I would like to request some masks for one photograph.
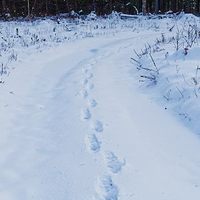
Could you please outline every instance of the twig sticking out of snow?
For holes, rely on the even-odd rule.
[[[157,73],[158,75],[159,73],[159,71],[153,58],[150,52],[149,55],[156,69]]]

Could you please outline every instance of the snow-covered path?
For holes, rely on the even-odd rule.
[[[150,35],[148,31],[142,35],[131,32],[120,33],[113,37],[103,37],[80,40],[64,44],[56,49],[28,57],[10,76],[6,83],[4,92],[1,98],[1,137],[0,146],[1,150],[0,163],[0,200],[27,200],[31,199],[44,200],[87,200],[91,199],[112,200],[129,200],[133,199],[142,200],[146,199],[161,200],[197,200],[200,195],[200,156],[199,152],[200,146],[200,138],[185,127],[165,109],[165,105],[158,105],[153,98],[139,91],[139,84],[132,74],[133,65],[129,61],[133,54],[133,49],[140,49],[147,40],[155,38],[155,33]]]

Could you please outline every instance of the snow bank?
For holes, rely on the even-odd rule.
[[[133,59],[134,64],[136,64],[138,69],[137,76],[142,85],[145,90],[155,94],[165,109],[173,110],[184,122],[188,126],[193,129],[196,133],[200,134],[200,127],[199,123],[200,117],[200,65],[199,67],[200,59],[200,49],[199,44],[200,38],[199,33],[200,23],[199,19],[193,15],[187,14],[175,22],[174,27],[172,31],[168,30],[168,31],[158,28],[163,32],[156,41],[150,41],[150,43],[146,45],[142,52],[137,54]],[[145,86],[147,86],[147,90]]]
[[[78,39],[82,39],[90,37],[111,36],[121,31],[131,30],[136,31],[142,31],[150,29],[158,30],[159,27],[165,26],[173,19],[165,19],[161,24],[159,19],[154,19],[148,20],[141,16],[137,19],[131,20],[121,20],[119,14],[114,11],[107,19],[94,17],[92,19],[89,15],[85,20],[81,19],[66,19],[66,18],[54,20],[48,19],[44,20],[40,19],[33,21],[28,22],[26,21],[21,22],[19,21],[4,22],[0,21],[0,50],[2,70],[2,75],[9,74],[12,69],[16,67],[13,61],[21,62],[22,58],[34,53],[39,53],[49,48],[56,47],[60,44],[69,41],[74,41]],[[1,82],[5,81],[5,78],[1,77]]]

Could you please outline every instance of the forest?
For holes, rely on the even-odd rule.
[[[16,18],[21,17],[26,18],[27,16],[32,18],[36,17],[53,16],[58,15],[64,13],[70,13],[73,11],[79,15],[84,15],[88,14],[93,10],[97,15],[104,16],[111,13],[113,11],[122,12],[128,14],[136,14],[137,10],[142,13],[144,6],[145,2],[146,12],[152,14],[157,13],[164,13],[168,11],[175,13],[179,12],[183,10],[184,12],[198,14],[200,11],[200,0],[0,0],[0,14],[1,18]]]

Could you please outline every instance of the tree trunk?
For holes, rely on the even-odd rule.
[[[200,1],[198,1],[198,5],[199,3],[198,8],[198,14],[200,14]]]
[[[158,0],[156,0],[155,5],[155,13],[158,14]]]
[[[31,1],[27,0],[27,4],[28,12],[28,19],[30,19],[30,2]]]
[[[177,12],[178,10],[178,0],[173,0],[173,12]]]
[[[143,15],[146,16],[146,0],[143,0],[142,3],[143,3],[142,7]]]
[[[6,4],[5,0],[2,0],[2,5],[3,11],[5,14],[6,8]]]
[[[66,12],[70,13],[68,12],[70,12],[69,4],[69,0],[66,0],[65,7]]]
[[[164,3],[163,0],[160,0],[160,9],[163,14],[165,11],[164,7]]]
[[[112,13],[112,0],[109,0],[109,12]]]
[[[16,10],[15,1],[12,1],[12,10],[13,16],[17,17],[16,16]]]
[[[45,6],[46,10],[46,15],[49,15],[49,2],[50,1],[46,0]]]
[[[97,12],[96,1],[97,0],[93,0],[93,6],[95,13]]]
[[[59,12],[58,5],[58,0],[55,0],[55,6],[56,10],[56,14],[57,16]]]

